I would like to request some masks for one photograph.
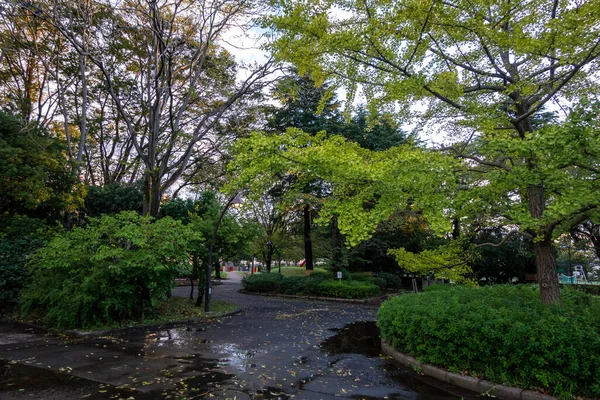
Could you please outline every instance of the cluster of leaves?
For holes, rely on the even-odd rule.
[[[141,214],[143,210],[143,196],[141,184],[132,184],[110,183],[101,187],[97,186],[88,186],[86,196],[84,202],[85,210],[85,214],[90,217],[98,217],[103,214],[116,214],[122,211],[135,211]]]
[[[378,274],[378,277],[384,279],[386,282],[386,287],[390,289],[398,289],[402,288],[402,281],[401,277],[395,274],[383,272],[382,272]]]
[[[84,192],[83,186],[77,182],[77,177],[71,173],[71,166],[66,154],[66,147],[64,143],[50,135],[48,131],[34,124],[26,124],[18,118],[0,111],[0,212],[9,215],[19,214],[51,220],[57,220],[63,211],[73,211],[80,205]]]
[[[357,282],[364,282],[374,284],[381,289],[387,288],[387,283],[386,279],[380,276],[374,276],[368,273],[363,273],[357,272],[359,273],[352,273],[350,276],[350,280]]]
[[[373,283],[349,280],[339,281],[334,280],[330,273],[327,278],[319,274],[314,277],[312,273],[309,277],[287,277],[274,273],[253,274],[242,281],[245,290],[250,292],[269,293],[278,293],[300,295],[309,295],[339,298],[347,298],[356,299],[373,297],[379,294],[379,287]]]
[[[362,148],[340,136],[327,136],[324,131],[313,136],[297,129],[289,129],[285,135],[271,136],[255,133],[246,139],[237,142],[235,150],[237,156],[230,166],[231,171],[237,177],[229,189],[252,187],[254,193],[261,193],[268,189],[277,175],[293,173],[297,178],[297,188],[301,188],[303,182],[319,179],[329,182],[331,195],[323,204],[317,222],[328,223],[333,217],[337,217],[339,231],[345,235],[347,245],[355,246],[369,237],[382,222],[388,221],[398,210],[399,205],[406,204],[407,216],[411,210],[423,210],[428,216],[426,222],[432,231],[442,233],[450,229],[450,225],[445,207],[456,188],[452,176],[458,162],[440,153],[434,153],[409,145],[397,146],[384,151],[373,152]],[[467,266],[460,264],[460,272],[454,268],[431,268],[431,258],[435,256],[439,260],[452,260],[451,265],[458,264],[462,256],[455,247],[438,249],[424,262],[414,262],[401,252],[393,253],[397,261],[402,261],[402,267],[410,271],[426,274],[431,273],[443,278],[451,276],[456,277],[470,271]]]
[[[184,273],[190,269],[187,242],[191,235],[187,228],[178,221],[168,218],[157,220],[140,216],[131,210],[114,216],[104,216],[99,219],[91,219],[89,224],[58,235],[45,247],[36,253],[29,264],[32,275],[32,282],[23,292],[21,298],[22,309],[25,315],[40,311],[46,326],[59,327],[81,327],[86,328],[109,324],[116,321],[142,317],[145,309],[166,296],[173,284],[175,277]]]
[[[471,374],[498,383],[503,383],[524,388],[540,389],[559,395],[581,395],[595,397],[600,395],[600,328],[600,302],[598,298],[572,290],[563,290],[563,307],[544,305],[540,300],[538,288],[533,286],[490,286],[479,288],[445,285],[434,285],[423,294],[395,297],[383,304],[378,313],[378,324],[382,335],[394,348],[411,355],[424,362],[443,366],[452,371]]]

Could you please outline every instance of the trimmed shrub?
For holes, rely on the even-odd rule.
[[[252,292],[275,292],[279,290],[281,281],[285,278],[281,275],[276,273],[261,273],[259,274],[254,274],[244,278],[242,281],[242,285],[245,290]]]
[[[381,290],[386,289],[387,285],[387,281],[383,278],[379,277],[375,277],[374,279],[373,277],[373,283],[378,286]]]
[[[358,299],[374,297],[379,295],[379,289],[376,285],[368,283],[355,281],[323,281],[318,286],[319,294],[323,296],[339,298]]]
[[[321,270],[314,270],[310,275],[309,274],[310,278],[322,279],[322,280],[335,278],[335,274],[331,271]]]
[[[293,295],[319,295],[318,285],[325,280],[319,277],[313,277],[312,274],[309,278],[303,277],[288,277],[282,280],[280,284],[280,292],[284,294]]]
[[[422,362],[440,365],[450,370],[484,378],[491,381],[535,390],[541,389],[562,397],[578,395],[600,397],[600,299],[572,290],[563,290],[563,307],[542,304],[538,287],[530,286],[489,286],[481,288],[466,287],[434,288],[420,294],[395,297],[383,304],[378,313],[378,324],[382,336],[395,348],[417,358]]]
[[[355,281],[366,282],[373,282],[374,277],[370,274],[361,272],[355,272],[350,274],[351,276],[351,280]]]
[[[400,276],[393,274],[384,272],[380,272],[378,275],[379,278],[381,278],[385,279],[387,288],[392,289],[401,289],[402,287],[402,281]]]
[[[576,284],[578,285],[559,285],[563,288],[567,287],[570,288],[574,290],[578,290],[591,295],[600,296],[600,285],[580,284]]]
[[[379,287],[372,283],[353,281],[344,281],[340,282],[332,279],[323,279],[319,276],[301,277],[284,277],[276,273],[263,273],[249,276],[242,281],[244,289],[251,292],[268,293],[280,293],[292,295],[308,295],[341,298],[359,299],[373,297],[379,295]]]
[[[452,290],[455,286],[456,285],[450,284],[435,284],[428,286],[423,289],[424,292],[431,292],[448,291]]]

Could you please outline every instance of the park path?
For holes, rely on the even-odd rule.
[[[239,294],[240,276],[231,273],[232,277],[213,289],[213,299],[230,301],[244,308],[240,314],[194,325],[127,334],[118,337],[81,340],[69,340],[53,337],[45,337],[33,332],[15,332],[6,327],[0,327],[0,336],[23,335],[17,343],[0,343],[0,357],[7,361],[0,373],[0,399],[77,399],[81,398],[100,399],[116,398],[153,399],[177,398],[184,399],[341,399],[435,399],[474,398],[470,394],[418,375],[408,369],[397,366],[379,355],[379,340],[374,324],[377,309],[353,304],[292,300]],[[179,287],[172,292],[178,296],[189,296],[189,287]]]

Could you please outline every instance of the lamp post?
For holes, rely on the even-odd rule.
[[[212,288],[211,281],[212,259],[212,255],[216,239],[217,232],[220,225],[225,214],[231,205],[233,205],[237,200],[237,204],[241,204],[241,200],[238,195],[238,193],[236,193],[230,197],[225,206],[219,215],[218,219],[212,233],[211,239],[209,247],[208,259],[206,271],[205,303],[204,312],[210,312],[210,301]]]

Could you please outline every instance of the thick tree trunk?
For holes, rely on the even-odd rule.
[[[311,233],[311,222],[310,209],[309,205],[305,205],[303,209],[304,229],[304,239],[305,261],[305,266],[308,274],[314,269],[313,256],[312,244]]]
[[[537,279],[540,285],[540,290],[542,302],[547,304],[552,303],[561,304],[561,298],[555,259],[553,246],[550,240],[535,243],[535,248],[537,271]]]
[[[160,181],[158,175],[146,171],[144,179],[144,188],[143,211],[143,215],[149,215],[155,218],[159,217],[160,203],[161,198]]]
[[[542,302],[547,303],[556,303],[560,304],[561,300],[560,290],[556,265],[551,238],[552,233],[544,229],[541,233],[543,236],[542,240],[535,242],[534,246],[536,255],[537,279],[540,285],[540,290]],[[538,219],[542,217],[545,206],[543,183],[536,185],[530,185],[527,189],[528,204],[530,213],[533,218]]]

